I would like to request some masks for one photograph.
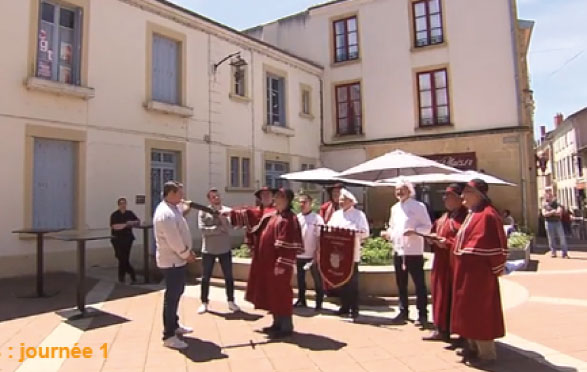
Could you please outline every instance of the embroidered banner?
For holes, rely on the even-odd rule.
[[[325,226],[321,226],[320,239],[320,245],[317,256],[318,262],[318,267],[324,283],[325,290],[329,290],[340,287],[347,283],[350,279],[352,275],[354,266],[354,255],[355,231]]]

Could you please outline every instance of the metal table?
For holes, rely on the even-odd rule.
[[[40,297],[50,297],[55,295],[58,291],[47,293],[44,289],[44,234],[53,233],[63,231],[63,229],[53,228],[24,228],[18,230],[12,231],[12,233],[19,234],[29,234],[36,235],[37,246],[36,253],[37,266],[36,273],[36,294],[22,296],[31,298]]]
[[[86,242],[88,241],[112,239],[113,237],[109,230],[101,229],[103,230],[89,230],[53,235],[52,238],[63,241],[70,242],[74,241],[77,242],[77,267],[78,273],[77,296],[77,307],[80,312],[82,317],[86,314],[85,301],[86,296],[85,279],[85,256]]]
[[[143,266],[144,274],[144,279],[145,283],[149,283],[150,279],[149,277],[150,243],[149,234],[149,230],[153,228],[153,224],[147,223],[142,223],[132,228],[143,230],[143,258],[144,262]]]

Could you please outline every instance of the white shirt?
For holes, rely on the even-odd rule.
[[[187,222],[179,208],[164,201],[162,201],[157,207],[153,216],[154,232],[156,244],[156,255],[157,267],[162,268],[181,267],[187,263],[186,260],[190,255],[192,247],[192,239]]]
[[[319,242],[319,227],[316,225],[323,225],[324,222],[321,216],[313,212],[311,212],[305,215],[303,213],[299,213],[297,216],[301,229],[304,249],[303,253],[297,256],[297,258],[309,259],[313,259]]]
[[[330,226],[351,229],[359,231],[355,235],[354,258],[354,262],[360,262],[361,256],[361,244],[362,240],[367,238],[370,234],[369,225],[365,214],[361,211],[352,207],[345,211],[341,209],[337,210],[332,216],[327,225]]]
[[[422,203],[412,198],[410,198],[403,202],[399,202],[392,206],[391,211],[388,231],[395,253],[400,256],[409,255],[422,255],[424,251],[424,238],[420,236],[403,236],[407,230],[413,230],[417,232],[425,234],[430,233],[432,225],[426,206]]]

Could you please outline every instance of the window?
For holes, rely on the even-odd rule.
[[[39,23],[39,30],[37,50],[36,76],[40,78],[57,81],[67,84],[80,85],[81,19],[81,8],[68,7],[47,1],[41,1]]]
[[[285,162],[277,161],[271,161],[267,160],[265,163],[265,168],[266,186],[273,188],[279,188],[288,186],[287,180],[280,178],[280,176],[289,172],[289,163]]]
[[[303,183],[302,184],[302,189],[305,190],[314,190],[316,189],[316,185],[312,183],[309,183],[305,182]],[[301,171],[305,171],[315,169],[315,165],[313,164],[302,163],[301,166]]]
[[[578,177],[583,177],[583,161],[581,156],[579,156],[576,158],[577,166]]]
[[[361,93],[360,83],[354,83],[350,84],[340,85],[335,87],[336,101],[337,135],[358,135],[362,134],[362,116]]]
[[[245,84],[246,70],[244,66],[233,66],[233,94],[242,97],[246,97],[246,88]]]
[[[251,166],[250,157],[236,156],[230,156],[230,170],[229,168],[230,175],[229,184],[231,188],[250,188],[250,176]]]
[[[311,101],[311,94],[309,90],[307,89],[302,89],[301,101],[302,113],[302,114],[307,115],[311,115],[310,103]]]
[[[152,57],[152,98],[153,100],[169,104],[177,105],[181,105],[180,92],[180,42],[157,34],[153,34]]]
[[[413,16],[415,40],[415,47],[420,47],[442,43],[444,39],[442,24],[442,16],[440,0],[424,0],[422,1],[417,1],[412,4],[413,8]]]
[[[334,62],[340,62],[358,59],[359,55],[358,34],[357,21],[357,17],[355,16],[349,18],[338,20],[333,22],[334,34],[334,44],[335,48],[334,53]]]
[[[449,102],[449,98],[447,80],[447,73],[446,69],[436,70],[436,71],[417,73],[419,97],[419,126],[445,125],[450,124]]]
[[[285,113],[285,78],[274,75],[268,73],[266,78],[267,88],[266,98],[267,102],[267,125],[273,125],[285,127],[286,126]]]

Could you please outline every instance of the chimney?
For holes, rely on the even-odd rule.
[[[543,125],[541,125],[540,128],[540,139],[541,143],[545,141],[546,133],[546,127]]]
[[[554,118],[554,120],[555,128],[556,128],[564,121],[564,117],[562,113],[557,113]]]

